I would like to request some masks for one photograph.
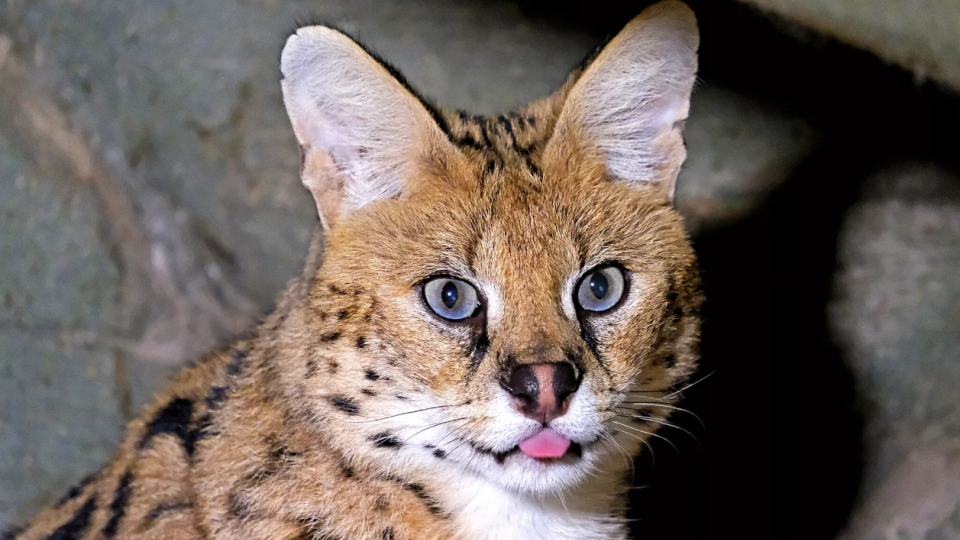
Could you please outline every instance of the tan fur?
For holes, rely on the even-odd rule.
[[[582,113],[588,105],[567,100],[569,95],[582,95],[579,70],[558,93],[513,114],[489,118],[442,112],[445,134],[410,95],[403,97],[413,132],[400,159],[403,171],[401,192],[357,205],[344,197],[351,181],[339,154],[305,147],[304,179],[316,198],[328,232],[315,238],[304,274],[292,282],[275,311],[249,336],[185,369],[130,426],[113,462],[61,504],[39,514],[16,540],[101,538],[191,540],[211,538],[276,539],[446,539],[475,537],[470,504],[457,496],[472,485],[504,483],[503,494],[523,500],[525,488],[539,498],[546,512],[558,492],[568,514],[591,516],[603,537],[623,538],[624,462],[609,439],[634,454],[663,421],[696,364],[700,302],[695,257],[669,197],[683,147],[672,122],[662,133],[669,147],[658,181],[670,188],[646,189],[612,176]],[[507,363],[561,362],[575,354],[589,383],[578,391],[588,398],[604,434],[584,443],[585,456],[593,460],[592,477],[572,469],[563,475],[534,474],[526,484],[512,478],[482,479],[530,468],[515,454],[500,465],[486,449],[506,417],[490,413],[502,392],[497,384]],[[442,322],[423,305],[418,285],[435,274],[467,276],[497,295],[488,299],[483,344],[478,330]],[[572,277],[597,263],[615,261],[630,271],[631,294],[621,307],[590,324],[571,316],[565,299]],[[693,19],[683,4],[669,1],[652,9],[670,21]],[[301,146],[312,141],[291,111]],[[388,73],[369,59],[378,78]],[[608,47],[604,55],[618,57],[619,49]],[[405,92],[397,83],[388,92]],[[586,73],[603,68],[595,62]]]

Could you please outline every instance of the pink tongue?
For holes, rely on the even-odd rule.
[[[564,437],[549,429],[544,429],[537,434],[519,444],[520,451],[533,458],[558,458],[563,456],[571,445],[571,441]]]

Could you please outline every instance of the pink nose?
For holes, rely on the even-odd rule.
[[[544,363],[542,364],[525,364],[514,367],[502,385],[515,399],[515,405],[520,412],[529,418],[540,421],[545,425],[566,413],[569,403],[569,399],[578,388],[580,383],[573,367],[567,363]]]

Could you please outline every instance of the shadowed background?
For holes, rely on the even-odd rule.
[[[649,456],[637,459],[632,513],[637,538],[757,538],[946,540],[960,537],[960,115],[960,4],[950,0],[897,1],[701,0],[691,2],[702,25],[701,70],[686,133],[689,156],[678,184],[678,203],[701,255],[708,298],[703,343],[705,380],[688,391],[685,406],[696,414],[676,417],[692,435],[667,428]],[[110,457],[126,423],[177,367],[261,317],[302,262],[315,217],[312,201],[297,179],[297,151],[280,99],[278,59],[283,40],[299,21],[330,20],[349,30],[403,71],[414,85],[442,105],[482,113],[504,112],[558,88],[572,66],[645,6],[602,0],[587,3],[444,1],[165,0],[106,2],[0,0],[0,530],[23,521]]]

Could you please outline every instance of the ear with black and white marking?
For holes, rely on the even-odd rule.
[[[579,146],[597,152],[616,181],[639,188],[656,188],[672,202],[677,175],[686,156],[682,133],[683,122],[688,116],[690,98],[697,68],[698,30],[694,13],[683,2],[669,0],[651,6],[631,21],[593,60],[570,89],[559,117],[554,139],[580,138]]]
[[[424,104],[382,65],[355,42],[335,29],[319,26],[303,27],[287,39],[281,58],[283,100],[301,150],[301,175],[303,183],[313,194],[324,227],[328,228],[340,217],[374,201],[397,196],[403,192],[418,161],[423,155],[450,144]]]

